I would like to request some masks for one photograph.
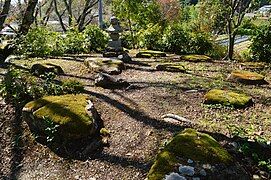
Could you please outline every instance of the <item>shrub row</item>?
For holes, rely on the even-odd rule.
[[[108,40],[107,34],[98,27],[94,25],[91,25],[86,27],[86,28],[83,32],[79,32],[79,31],[75,29],[71,29],[64,34],[58,33],[59,32],[54,32],[49,29],[45,27],[35,27],[30,30],[28,34],[20,38],[17,42],[17,53],[26,55],[32,57],[42,57],[50,55],[61,55],[67,53],[71,54],[82,53],[87,53],[93,51],[99,51],[105,48],[106,44],[107,44]]]

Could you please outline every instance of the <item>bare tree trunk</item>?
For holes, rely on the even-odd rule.
[[[46,11],[45,15],[42,19],[42,23],[43,25],[47,25],[47,23],[49,19],[50,15],[53,10],[54,0],[51,0],[48,8]]]
[[[11,1],[12,0],[5,0],[2,11],[0,15],[0,29],[1,31],[4,27],[4,24],[9,12]]]
[[[22,22],[19,32],[21,34],[27,34],[29,30],[31,25],[34,21],[34,14],[36,6],[38,2],[38,0],[29,0],[28,5],[25,12]]]
[[[57,14],[60,24],[64,32],[68,31],[67,30],[64,24],[62,19],[62,15],[59,13],[57,5],[57,0],[54,0],[55,13]]]

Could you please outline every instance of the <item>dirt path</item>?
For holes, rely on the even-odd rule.
[[[135,85],[136,89],[124,90],[107,90],[93,86],[93,74],[87,74],[75,76],[84,83],[88,94],[95,98],[94,103],[100,114],[106,128],[110,130],[110,146],[83,161],[66,159],[58,156],[45,146],[35,142],[27,129],[25,123],[20,124],[23,135],[18,132],[12,133],[7,129],[13,125],[7,122],[1,129],[1,146],[0,157],[2,166],[0,175],[5,179],[11,179],[15,176],[19,179],[27,180],[32,179],[95,179],[99,180],[122,179],[145,179],[148,171],[155,156],[164,142],[169,139],[175,133],[183,129],[183,127],[162,121],[161,115],[171,113],[180,115],[200,124],[199,129],[226,135],[231,135],[227,125],[236,125],[246,128],[253,124],[256,132],[262,130],[266,139],[271,137],[271,109],[271,86],[247,88],[241,85],[229,83],[223,80],[234,65],[230,63],[205,63],[193,64],[183,63],[190,69],[190,73],[176,73],[152,71],[151,65],[155,62],[142,61],[142,63],[129,65],[128,69],[118,76]],[[251,94],[257,103],[252,107],[241,110],[235,110],[227,108],[212,108],[202,105],[202,100],[205,92],[213,87],[220,88],[243,89],[246,93]],[[14,121],[13,109],[8,106],[0,104],[1,122]],[[80,66],[74,66],[70,76],[74,76],[77,70],[82,70]],[[269,82],[271,79],[270,68],[266,72]]]

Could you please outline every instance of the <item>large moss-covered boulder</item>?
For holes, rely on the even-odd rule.
[[[184,66],[182,64],[178,63],[160,63],[155,66],[156,70],[161,71],[176,72],[186,72],[186,70]]]
[[[166,57],[166,53],[160,51],[144,50],[145,51],[141,51],[136,54],[136,57],[139,58],[153,58],[162,57]]]
[[[95,133],[96,129],[96,124],[99,119],[99,115],[94,108],[92,103],[88,99],[88,95],[63,95],[61,96],[50,96],[44,97],[38,100],[30,102],[23,107],[23,118],[29,126],[31,131],[41,136],[49,136],[61,141],[70,140],[75,140],[84,138],[89,137]]]
[[[108,74],[115,75],[119,74],[124,70],[125,66],[123,62],[123,61],[117,59],[109,58],[87,58],[84,62],[84,63],[90,70],[98,72],[103,72]]]
[[[50,73],[60,74],[64,74],[64,73],[63,69],[59,66],[51,63],[36,63],[38,64],[33,64],[30,71],[34,74],[39,76],[42,75],[46,75],[44,74],[49,73],[52,72]]]
[[[189,55],[185,55],[181,56],[181,59],[191,62],[210,62],[213,60],[208,56],[204,55],[200,55],[193,54]]]
[[[187,129],[175,136],[165,147],[158,155],[148,174],[148,180],[160,180],[164,179],[167,174],[174,172],[178,172],[178,166],[181,164],[186,164],[188,160],[193,160],[200,168],[200,165],[209,164],[210,166],[214,166],[217,164],[222,164],[226,167],[234,166],[234,162],[232,157],[214,138],[207,134],[198,132],[193,129]],[[216,176],[215,171],[205,175],[205,180],[208,176],[210,178]],[[228,172],[225,170],[221,170],[220,173],[226,176]]]
[[[259,85],[268,84],[266,80],[265,82],[265,77],[262,75],[255,72],[246,71],[242,70],[236,70],[232,72],[228,79],[232,80],[236,82],[238,82],[249,85]]]
[[[252,104],[252,97],[248,96],[244,94],[240,94],[232,91],[225,90],[213,89],[214,90],[210,90],[204,97],[204,103],[209,104],[221,104],[227,106],[232,106],[238,108],[243,108]]]

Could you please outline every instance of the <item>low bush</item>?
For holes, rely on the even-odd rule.
[[[83,33],[84,33],[85,37],[85,41],[87,48],[88,51],[99,51],[103,50],[108,42],[108,35],[102,30],[97,26],[95,25],[90,25],[88,26],[87,26]]]
[[[61,38],[60,33],[50,31],[50,30],[45,27],[36,27],[29,30],[28,34],[27,34],[16,41],[17,43],[17,50],[16,50],[18,54],[23,54],[27,56],[36,57],[42,57],[50,55],[59,55],[63,54],[63,47],[61,43],[62,42]]]
[[[139,31],[138,34],[139,34],[138,37],[139,45],[140,47],[152,50],[160,50],[162,47],[162,42],[163,32],[161,26],[160,27],[157,23],[156,25],[151,24],[149,25],[148,25],[147,29]]]
[[[0,94],[9,102],[13,104],[18,107],[22,107],[28,102],[42,97],[46,95],[56,95],[71,94],[75,94],[83,92],[84,88],[82,84],[75,80],[66,80],[63,82],[56,80],[56,75],[53,73],[49,73],[44,76],[40,77],[33,76],[29,72],[17,69],[12,68],[8,70],[8,71],[4,79],[0,85]]]
[[[70,54],[76,54],[83,53],[87,52],[86,39],[86,35],[84,33],[80,32],[75,28],[67,31],[64,38],[63,37],[63,42],[64,52]]]
[[[255,34],[256,35],[252,36],[252,43],[250,47],[253,59],[255,60],[267,62],[271,62],[270,58],[271,56],[271,26],[269,25],[263,25],[257,29]]]

